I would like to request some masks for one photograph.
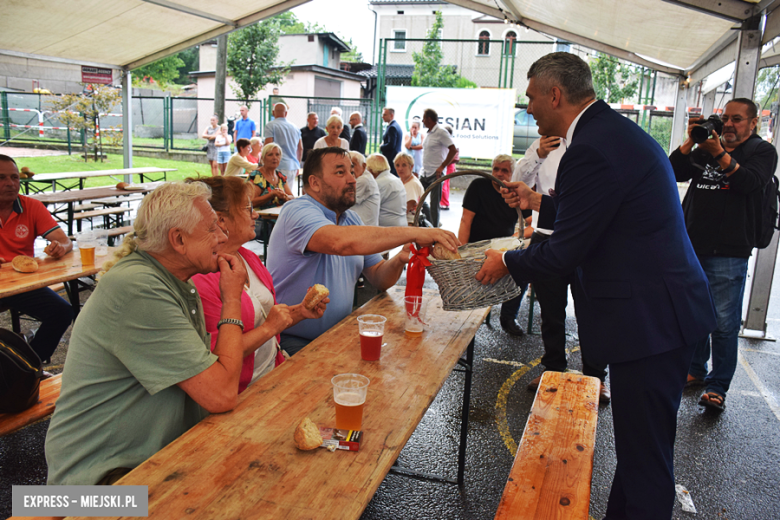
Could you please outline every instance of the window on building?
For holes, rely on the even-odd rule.
[[[514,31],[510,31],[505,34],[504,55],[515,55],[516,51],[516,47],[517,35]]]
[[[314,42],[315,40],[315,35],[313,34],[309,34],[308,37],[308,42]]]
[[[329,64],[329,58],[330,50],[328,45],[324,43],[323,62],[323,66],[328,68]]]
[[[398,10],[397,13],[397,15],[403,15],[404,13],[404,11],[402,10]]]
[[[477,54],[480,55],[490,55],[490,35],[488,31],[481,31],[479,35],[478,49]]]
[[[393,33],[394,42],[393,43],[393,51],[398,52],[406,52],[406,30],[394,30]]]

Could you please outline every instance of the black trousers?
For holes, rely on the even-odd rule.
[[[42,361],[48,360],[56,349],[62,336],[73,320],[73,312],[70,304],[49,288],[43,288],[0,299],[0,304],[10,307],[41,322],[33,340],[30,345]]]
[[[541,331],[545,352],[541,362],[546,370],[564,372],[567,367],[565,323],[568,298],[568,288],[573,282],[573,273],[563,277],[533,282],[536,299],[540,304],[541,318]],[[581,352],[583,364],[583,373],[589,376],[596,377],[603,381],[606,376],[606,365],[590,362],[588,358],[588,350],[586,345],[581,345]],[[531,244],[537,244],[549,240],[549,235],[534,232],[531,239]]]
[[[429,201],[430,205],[431,221],[433,227],[438,228],[440,224],[440,206],[442,191],[442,187],[440,183],[430,192]],[[420,180],[423,187],[426,189],[432,185],[437,179],[435,175],[427,177],[420,176]]]
[[[696,343],[660,354],[628,362],[609,364],[612,393],[612,407],[617,464],[607,508],[605,520],[667,520],[671,518],[675,497],[673,460],[677,423],[677,414],[688,371]],[[630,337],[625,347],[630,349]]]

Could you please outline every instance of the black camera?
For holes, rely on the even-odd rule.
[[[691,139],[697,144],[700,144],[707,140],[712,134],[713,129],[718,135],[722,135],[723,123],[717,114],[713,114],[704,122],[693,127],[690,132]]]

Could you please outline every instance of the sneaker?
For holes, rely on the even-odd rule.
[[[603,381],[600,385],[599,398],[599,403],[604,404],[609,404],[611,400],[611,393],[609,389]]]
[[[525,333],[521,327],[517,323],[514,319],[506,318],[500,318],[500,323],[503,330],[509,334],[515,336],[524,336]]]

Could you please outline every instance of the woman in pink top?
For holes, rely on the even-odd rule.
[[[308,310],[301,304],[290,306],[276,303],[273,282],[270,274],[260,261],[257,255],[241,246],[255,237],[255,221],[258,216],[251,206],[252,185],[236,177],[212,177],[187,180],[191,182],[203,182],[212,189],[211,203],[228,238],[219,252],[233,255],[244,260],[248,275],[241,299],[241,317],[244,327],[244,361],[239,382],[239,392],[243,391],[251,384],[285,360],[279,345],[278,333],[304,319],[316,319],[322,317],[329,299],[324,300],[312,310]],[[192,278],[202,300],[207,331],[211,334],[212,350],[218,336],[217,324],[220,318],[222,304],[219,287],[220,272],[203,275],[197,275]]]

